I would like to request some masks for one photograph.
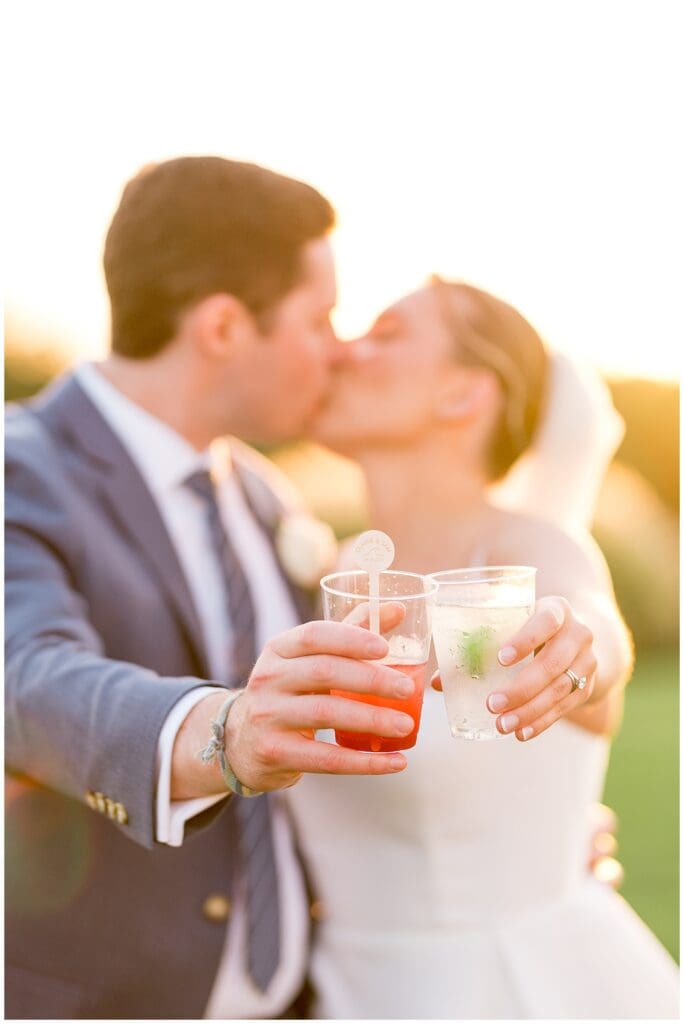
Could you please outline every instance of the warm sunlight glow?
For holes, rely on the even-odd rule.
[[[75,355],[99,355],[106,347],[107,309],[99,262],[104,233],[123,182],[145,162],[185,153],[214,153],[252,160],[308,180],[330,196],[339,212],[339,331],[359,332],[384,304],[420,283],[432,271],[473,281],[516,304],[556,347],[573,351],[613,373],[674,377],[682,323],[673,246],[678,233],[673,218],[683,172],[676,150],[678,40],[672,26],[675,5],[619,2],[425,2],[418,4],[341,2],[157,3],[27,2],[12,4],[5,56],[9,92],[5,134],[9,145],[6,225],[8,310],[38,342],[55,337]]]

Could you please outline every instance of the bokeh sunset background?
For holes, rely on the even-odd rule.
[[[482,286],[518,306],[554,347],[586,359],[604,374],[627,424],[627,436],[605,483],[594,530],[609,559],[620,601],[637,641],[637,671],[629,689],[624,727],[614,749],[606,799],[618,812],[626,895],[674,953],[678,948],[677,634],[678,374],[683,322],[678,249],[682,235],[681,91],[679,3],[600,0],[420,0],[285,0],[162,2],[154,0],[106,2],[14,0],[5,5],[5,202],[7,398],[26,397],[63,366],[106,352],[108,320],[101,261],[104,236],[124,182],[145,163],[184,154],[213,153],[257,162],[308,181],[333,200],[340,222],[334,238],[339,270],[338,330],[345,337],[361,331],[382,307],[435,272]],[[354,467],[309,446],[296,445],[271,453],[342,536],[364,523],[363,493]]]

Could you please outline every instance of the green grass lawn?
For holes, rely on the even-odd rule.
[[[617,813],[619,818],[619,857],[625,869],[624,896],[678,960],[679,954],[679,781],[678,738],[679,733],[678,656],[676,651],[638,656],[635,674],[627,689],[624,722],[613,746],[604,799]]]

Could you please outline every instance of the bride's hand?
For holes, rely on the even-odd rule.
[[[492,713],[498,715],[496,726],[501,734],[515,733],[517,740],[525,741],[539,735],[562,717],[575,710],[592,696],[597,665],[592,631],[576,617],[568,601],[560,596],[542,597],[536,604],[535,611],[525,625],[503,646],[498,655],[501,665],[513,666],[536,651],[536,656],[513,677],[506,690],[489,694],[486,704]]]

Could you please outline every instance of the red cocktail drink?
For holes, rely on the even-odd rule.
[[[409,714],[414,719],[414,728],[409,735],[392,738],[366,733],[335,731],[336,742],[341,746],[362,751],[387,752],[409,749],[415,745],[420,723],[427,665],[427,661],[419,663],[396,663],[382,662],[388,666],[412,679],[414,683],[414,693],[411,697],[399,699],[335,690],[331,690],[331,694],[368,704],[390,708]]]

